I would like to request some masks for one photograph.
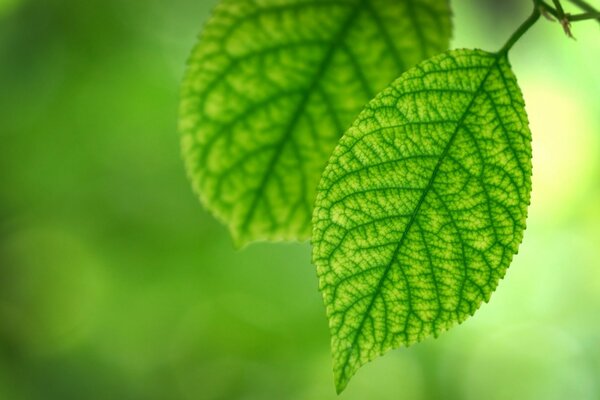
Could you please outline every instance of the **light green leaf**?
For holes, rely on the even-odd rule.
[[[506,57],[477,50],[458,50],[445,53],[423,62],[407,72],[369,104],[335,149],[320,183],[314,215],[313,254],[330,323],[336,385],[340,392],[359,367],[390,349],[409,345],[446,330],[473,314],[490,296],[505,273],[523,237],[531,187],[531,138],[521,93]]]
[[[450,14],[447,0],[223,0],[217,7],[192,54],[183,87],[180,121],[183,150],[189,176],[204,205],[229,227],[235,241],[240,245],[255,240],[279,240],[308,239],[311,232],[311,218],[317,184],[329,156],[339,139],[368,101],[407,68],[428,57],[447,49],[450,33]]]

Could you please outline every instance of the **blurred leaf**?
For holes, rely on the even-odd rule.
[[[180,125],[183,136],[183,146],[188,172],[202,201],[217,217],[228,225],[235,241],[240,245],[254,240],[305,239],[310,238],[310,222],[317,183],[331,150],[367,101],[403,71],[420,61],[447,48],[450,35],[450,11],[446,0],[324,0],[320,1],[272,0],[259,2],[243,0],[228,0],[220,2],[192,54],[183,88]]]
[[[0,0],[0,18],[8,14],[18,6],[21,1],[19,0]]]
[[[474,313],[483,301],[487,301],[506,271],[523,237],[531,187],[531,154],[530,133],[521,93],[506,56],[473,50],[458,50],[442,54],[420,64],[406,73],[368,105],[334,151],[319,187],[314,218],[313,253],[330,322],[337,390],[341,391],[360,366],[393,348],[414,343],[448,329]]]

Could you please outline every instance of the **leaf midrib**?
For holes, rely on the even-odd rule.
[[[284,148],[298,123],[312,95],[326,71],[338,47],[343,43],[343,39],[347,33],[365,5],[370,0],[361,0],[356,3],[355,7],[351,12],[339,31],[334,37],[324,57],[308,87],[304,95],[301,99],[292,118],[287,126],[281,139],[275,149],[274,154],[269,163],[254,195],[249,209],[240,227],[240,232],[247,232],[247,228],[253,217],[267,184],[282,153]]]
[[[416,219],[425,200],[432,188],[435,180],[443,162],[447,155],[461,127],[474,104],[475,100],[479,97],[487,80],[492,72],[504,55],[500,54],[495,54],[495,58],[481,82],[477,88],[473,93],[473,97],[465,109],[441,155],[423,192],[413,212],[391,257],[389,262],[386,267],[374,290],[370,301],[358,327],[355,331],[351,346],[346,353],[345,361],[342,365],[342,372],[339,376],[338,385],[338,394],[344,388],[340,385],[342,378],[346,376],[346,372],[351,354],[354,352],[360,332],[361,332],[374,304],[376,299],[381,291],[383,283],[386,279],[403,244]]]

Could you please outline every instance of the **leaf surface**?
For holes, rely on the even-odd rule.
[[[314,215],[313,256],[329,318],[337,390],[341,391],[359,367],[390,349],[409,345],[448,329],[474,313],[490,296],[505,273],[522,240],[531,190],[531,138],[521,93],[506,57],[477,50],[455,50],[422,62],[407,72],[369,103],[335,149],[319,185]]]
[[[447,49],[450,33],[450,14],[447,0],[223,0],[217,7],[191,56],[183,86],[180,119],[183,151],[188,173],[204,205],[229,227],[234,240],[240,245],[255,240],[289,240],[310,238],[311,218],[317,184],[330,154],[339,139],[368,101],[401,73],[421,60]]]

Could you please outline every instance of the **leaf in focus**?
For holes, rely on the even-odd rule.
[[[229,227],[235,242],[239,245],[258,240],[303,240],[310,238],[312,213],[317,184],[330,154],[339,139],[369,100],[404,71],[422,60],[447,49],[451,32],[448,0],[223,0],[216,8],[191,56],[183,85],[180,118],[183,151],[188,173],[204,205]]]
[[[369,103],[335,149],[320,183],[314,212],[313,255],[330,324],[337,391],[341,392],[359,367],[390,349],[409,345],[446,330],[474,314],[482,303],[487,302],[506,271],[523,237],[531,188],[531,139],[523,98],[506,56],[475,50],[457,50],[444,53],[421,63],[407,72]]]

